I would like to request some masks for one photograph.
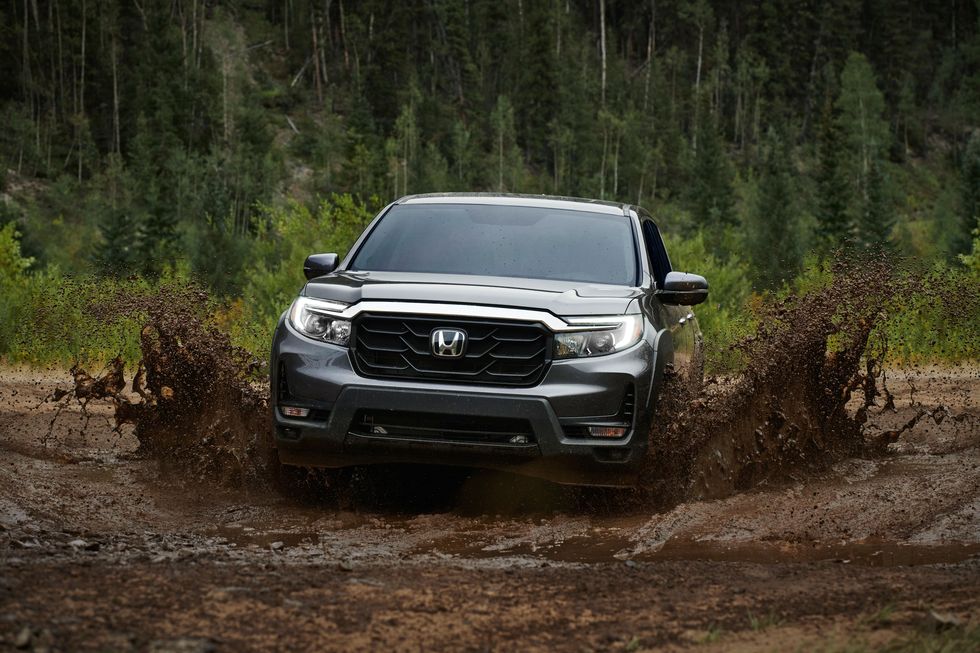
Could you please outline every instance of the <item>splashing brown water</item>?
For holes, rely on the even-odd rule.
[[[643,486],[666,500],[699,497],[718,497],[749,488],[768,478],[831,461],[864,448],[862,424],[866,410],[877,398],[882,352],[871,351],[869,340],[886,304],[898,289],[894,277],[884,262],[836,272],[834,283],[801,295],[792,296],[762,309],[757,332],[735,345],[747,360],[743,373],[731,378],[712,378],[700,385],[671,376],[651,436],[651,461]],[[847,410],[855,390],[863,395],[862,410]]]
[[[123,359],[116,357],[96,379],[77,367],[72,369],[74,387],[70,396],[84,403],[96,397],[113,401],[116,428],[132,423],[139,444],[138,453],[162,461],[164,469],[184,477],[195,477],[228,485],[246,485],[266,481],[273,461],[270,436],[271,419],[269,415],[266,386],[252,380],[262,364],[246,350],[232,345],[229,335],[202,318],[208,297],[203,291],[168,289],[155,296],[134,298],[121,295],[92,310],[97,319],[107,320],[120,315],[140,315],[144,324],[140,334],[141,359],[126,390]],[[65,393],[56,393],[53,398],[60,401]]]
[[[883,259],[858,266],[836,266],[832,283],[763,307],[756,332],[736,345],[746,363],[739,375],[703,381],[670,375],[652,430],[649,464],[634,495],[646,504],[669,505],[686,499],[720,497],[755,486],[761,482],[824,467],[842,457],[881,447],[896,438],[903,428],[870,437],[864,427],[870,409],[888,409],[892,397],[884,383],[882,361],[888,346],[877,329],[892,300],[916,284],[907,277],[899,277]],[[149,299],[130,300],[121,297],[103,312],[144,315],[141,337],[142,358],[126,393],[122,360],[116,359],[98,379],[74,368],[75,399],[109,398],[114,404],[117,425],[133,423],[140,453],[160,460],[173,472],[234,485],[264,483],[276,477],[266,385],[253,381],[261,365],[249,352],[231,345],[230,337],[201,316],[205,295],[195,291],[171,291]],[[943,419],[944,412],[923,410],[905,426],[905,430],[924,418]],[[876,408],[877,398],[884,397],[884,406]],[[958,298],[939,298],[954,304]]]

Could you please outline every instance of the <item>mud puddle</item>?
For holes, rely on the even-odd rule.
[[[800,544],[753,542],[729,543],[707,540],[690,540],[672,539],[656,550],[633,555],[629,554],[630,538],[621,534],[593,532],[542,547],[520,545],[513,548],[479,546],[468,540],[449,541],[443,540],[426,547],[415,549],[413,554],[436,553],[476,559],[505,556],[520,556],[556,562],[593,564],[620,561],[628,565],[666,561],[703,561],[775,564],[827,561],[877,567],[904,566],[959,563],[980,555],[980,543],[962,543],[931,545],[899,544],[892,542],[848,542],[837,544]]]

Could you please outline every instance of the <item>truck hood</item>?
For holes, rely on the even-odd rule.
[[[501,307],[544,310],[560,317],[624,314],[633,300],[642,294],[638,288],[577,282],[463,275],[339,271],[309,281],[303,292],[305,296],[353,304],[363,300],[378,301],[404,301],[471,304]]]

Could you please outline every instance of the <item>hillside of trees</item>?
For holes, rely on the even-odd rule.
[[[754,292],[777,289],[838,248],[885,250],[956,269],[968,260],[980,208],[980,0],[758,0],[743,2],[696,0],[412,0],[394,3],[369,0],[11,0],[0,4],[0,223],[18,243],[27,271],[120,278],[185,275],[199,280],[223,298],[245,297],[275,315],[300,281],[297,257],[324,246],[342,250],[376,209],[402,194],[434,191],[487,190],[594,197],[641,203],[657,217],[684,266],[717,278],[725,292],[716,309],[725,310]]]

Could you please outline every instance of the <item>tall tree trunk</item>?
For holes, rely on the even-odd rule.
[[[619,130],[617,130],[614,147],[613,162],[613,200],[618,196],[618,169],[621,134]]]
[[[601,63],[601,104],[605,107],[607,76],[607,50],[606,37],[605,14],[605,0],[599,0],[600,22],[600,41]]]
[[[734,137],[737,142],[740,138],[740,131],[742,128],[743,119],[742,115],[743,111],[743,89],[739,87],[736,92],[736,100],[734,118]],[[743,138],[738,149],[741,149],[744,145],[744,140]]]
[[[561,0],[555,0],[555,14],[556,36],[556,58],[560,58],[561,54],[561,12],[560,8]]]
[[[198,0],[192,0],[192,39],[191,43],[192,47],[192,55],[194,58],[196,64],[198,34],[197,30],[198,26],[197,16],[198,12]]]
[[[504,157],[503,130],[502,126],[498,132],[498,192],[503,192],[503,159]]]
[[[821,20],[820,26],[815,44],[810,68],[804,107],[804,116],[799,138],[804,139],[808,133],[812,112],[814,95],[816,91],[816,85],[817,65],[820,54],[822,50],[822,43],[824,36],[824,32],[825,20]]]
[[[608,125],[603,125],[603,146],[600,173],[600,199],[605,200],[605,186],[606,166],[608,146]]]
[[[321,85],[321,61],[318,43],[317,26],[317,22],[315,12],[311,3],[310,8],[310,16],[312,36],[312,40],[314,67],[314,83],[318,104],[322,106],[323,100]]]
[[[329,77],[326,52],[333,49],[333,37],[331,32],[330,11],[332,0],[325,0],[323,9],[323,13],[319,28],[319,37],[321,61],[321,75],[323,84],[329,83]]]
[[[181,1],[180,8],[181,32],[181,45],[182,63],[184,71],[184,88],[187,89],[188,77],[187,73],[189,64],[188,55],[188,33],[187,18],[183,3]]]
[[[284,0],[283,5],[284,6],[283,15],[284,44],[286,50],[289,50],[290,46],[289,39],[289,10],[290,0]]]
[[[83,160],[83,149],[82,134],[85,127],[85,99],[86,45],[87,19],[86,0],[82,0],[81,8],[82,12],[81,45],[81,64],[79,98],[79,112],[77,117],[78,123],[77,130],[78,152],[78,181],[82,182]]]
[[[64,62],[63,45],[60,10],[60,6],[56,0],[54,3],[57,34],[58,64],[58,82],[60,97],[60,104],[62,115],[66,115],[67,103],[65,96],[64,79]]]
[[[339,0],[339,23],[340,37],[344,55],[345,70],[350,71],[350,60],[348,47],[345,30],[345,21],[343,0]]]
[[[554,166],[553,179],[553,193],[557,195],[558,191],[560,174],[559,175],[560,165],[560,157],[559,148],[560,148],[558,139],[556,137],[553,147]]]
[[[704,24],[703,20],[698,23],[698,56],[696,69],[695,92],[694,103],[695,101],[694,114],[694,119],[692,143],[694,152],[697,153],[700,105],[700,86],[703,57],[703,46]]]
[[[29,21],[29,11],[28,0],[24,0],[24,4],[23,9],[24,13],[23,18],[23,43],[22,54],[23,78],[22,83],[24,99],[28,104],[32,104],[32,92],[30,58],[29,36],[30,32]]]
[[[117,154],[121,154],[120,125],[119,102],[117,64],[116,39],[115,30],[111,37],[112,78],[113,90],[113,114],[114,136],[114,148]]]
[[[643,106],[643,113],[647,115],[649,91],[653,65],[653,58],[656,45],[656,0],[651,0],[651,16],[649,28],[646,58],[646,70],[644,87]]]
[[[230,126],[228,106],[228,61],[227,56],[222,56],[222,126],[224,143],[227,145],[230,138]]]

